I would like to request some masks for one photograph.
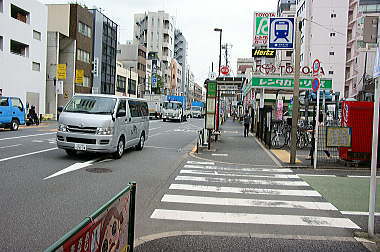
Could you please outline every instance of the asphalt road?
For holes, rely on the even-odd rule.
[[[153,204],[157,195],[166,185],[169,179],[192,148],[198,131],[202,126],[204,120],[190,119],[182,123],[155,121],[150,122],[150,136],[143,151],[128,150],[121,160],[114,160],[106,155],[81,154],[74,158],[67,156],[65,152],[56,148],[55,137],[55,123],[51,123],[37,127],[24,128],[16,132],[0,130],[0,214],[0,251],[42,251],[80,222],[86,216],[92,213],[128,185],[129,181],[137,181],[136,224],[135,238],[150,231],[146,222],[154,208]],[[65,171],[74,164],[93,160],[92,166],[70,171],[59,175],[55,173]]]

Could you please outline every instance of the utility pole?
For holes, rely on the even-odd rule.
[[[301,43],[301,26],[302,22],[300,17],[297,17],[295,30],[296,34],[295,47],[295,68],[294,66],[295,72],[294,79],[293,102],[292,128],[291,129],[291,138],[290,159],[290,163],[295,164],[296,159],[297,129],[299,113],[299,96],[300,74],[300,65]]]

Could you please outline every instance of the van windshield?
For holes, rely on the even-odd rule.
[[[79,96],[74,96],[66,106],[64,110],[66,112],[78,113],[97,114],[112,114],[116,103],[116,99],[114,98],[99,97]]]
[[[181,104],[180,103],[166,102],[164,104],[164,108],[167,109],[179,109],[181,108]]]

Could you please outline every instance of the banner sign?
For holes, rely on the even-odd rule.
[[[276,50],[264,49],[252,49],[252,57],[260,57],[271,58],[275,58],[276,54]]]
[[[64,81],[60,80],[56,82],[56,94],[61,95],[63,95],[64,90],[63,86],[63,82]]]
[[[290,88],[290,89],[294,87],[294,78],[271,77],[270,77],[253,77],[252,80],[252,87],[265,88],[280,88],[278,89]],[[311,89],[312,87],[313,80],[314,79],[310,78],[305,79],[301,78],[300,81],[300,89]],[[332,87],[332,80],[330,79],[321,79],[320,82],[320,88],[323,89],[331,89]]]
[[[112,251],[117,251],[126,252],[130,251],[133,245],[134,223],[135,192],[136,184],[132,184],[121,192],[105,205],[90,216],[86,218],[77,226],[46,250],[47,251],[78,252],[89,252]]]
[[[75,79],[75,83],[81,84],[83,83],[84,75],[84,70],[82,69],[77,69],[76,72]]]
[[[275,17],[277,13],[273,12],[254,12],[254,32],[253,45],[266,45],[268,40],[269,28],[269,18],[271,17]]]
[[[217,83],[215,82],[210,82],[206,85],[208,85],[207,88],[207,97],[216,97],[217,87]]]

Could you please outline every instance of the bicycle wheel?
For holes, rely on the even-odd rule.
[[[284,147],[285,143],[285,136],[283,134],[279,134],[277,131],[276,133],[272,138],[271,142],[272,148],[278,149]]]

